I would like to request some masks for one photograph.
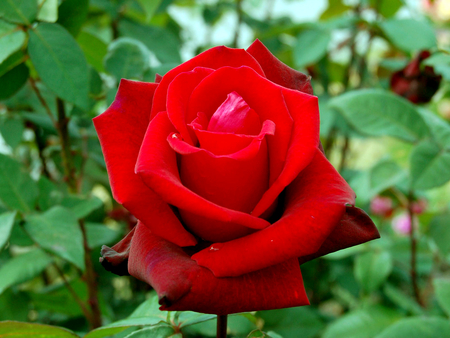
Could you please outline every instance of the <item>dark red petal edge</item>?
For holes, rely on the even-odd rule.
[[[132,238],[133,238],[136,227],[134,227],[121,241],[116,244],[111,248],[105,245],[102,246],[101,251],[101,256],[99,261],[106,270],[121,276],[125,275],[129,275],[128,270],[128,261]]]

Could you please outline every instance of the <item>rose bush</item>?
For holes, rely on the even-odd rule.
[[[157,292],[163,310],[185,310],[221,314],[288,307],[308,304],[299,264],[327,253],[377,238],[378,232],[366,214],[354,206],[355,194],[328,161],[320,149],[318,100],[312,93],[309,78],[279,62],[258,39],[246,50],[215,47],[173,69],[152,83],[122,80],[115,100],[108,110],[94,120],[104,154],[114,198],[138,218],[138,224],[124,239],[112,248],[102,247],[102,264],[114,273],[131,275],[150,284]]]

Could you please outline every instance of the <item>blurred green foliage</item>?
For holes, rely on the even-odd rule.
[[[319,98],[321,113],[321,138],[327,155],[358,194],[357,203],[374,217],[382,235],[380,240],[338,252],[302,265],[302,271],[312,306],[229,316],[229,337],[375,338],[402,337],[438,338],[450,336],[450,183],[450,73],[449,16],[436,1],[428,1],[422,9],[402,0],[331,0],[327,1],[251,0],[0,0],[0,321],[0,336],[22,337],[215,337],[215,316],[187,312],[167,313],[158,311],[157,299],[149,287],[130,277],[117,277],[103,270],[97,262],[100,245],[114,243],[136,223],[132,216],[112,199],[103,157],[92,120],[112,102],[121,78],[151,81],[190,57],[217,44],[245,48],[257,37],[283,62],[312,75],[314,91]],[[404,67],[420,51],[426,49],[432,54],[420,67],[431,67],[444,79],[430,103],[418,106],[389,91],[390,75]],[[311,14],[307,21],[299,18],[304,10]]]

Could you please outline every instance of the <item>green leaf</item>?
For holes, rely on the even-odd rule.
[[[176,63],[178,64],[182,61],[179,53],[179,42],[176,36],[170,32],[160,27],[154,26],[146,26],[140,25],[129,20],[120,20],[119,27],[119,31],[122,35],[133,38],[140,41],[151,51],[152,51],[161,63]]]
[[[435,53],[430,57],[428,58],[423,61],[423,65],[427,65],[433,67],[435,73],[442,75],[445,80],[450,80],[450,55],[445,53]]]
[[[413,149],[410,160],[412,184],[415,189],[429,189],[443,185],[450,179],[450,150],[442,150],[436,143],[429,141],[423,141]]]
[[[76,219],[80,219],[86,217],[95,210],[101,207],[103,203],[100,199],[94,196],[92,197],[85,198],[70,196],[63,199],[61,205],[69,209],[71,213]]]
[[[435,317],[428,318],[422,317],[411,317],[402,319],[386,329],[380,334],[375,337],[378,338],[398,338],[402,337],[413,338],[435,338],[450,337],[450,322],[446,319]]]
[[[109,228],[105,225],[100,223],[94,223],[86,222],[87,239],[89,247],[93,248],[100,247],[101,245],[113,243],[118,239],[119,233],[116,231]]]
[[[82,108],[86,108],[88,99],[89,78],[88,71],[88,66],[82,51],[72,36],[62,27],[57,24],[42,23],[35,29],[29,31],[30,37],[28,48],[29,54],[32,62],[41,79],[57,96]]]
[[[321,20],[327,20],[335,17],[340,16],[346,12],[347,10],[351,9],[351,6],[350,6],[343,4],[342,0],[329,0],[327,9],[321,14],[320,19]]]
[[[450,149],[450,125],[440,117],[426,109],[420,108],[418,111],[429,128],[433,137],[433,138],[440,147],[446,149]]]
[[[355,260],[354,272],[356,280],[358,281],[362,289],[369,293],[375,291],[378,287],[382,285],[392,271],[393,265],[391,255],[385,251],[371,251],[357,256]]]
[[[86,57],[88,63],[93,66],[96,70],[100,72],[104,72],[103,60],[107,53],[107,45],[101,40],[95,36],[86,32],[82,32],[78,35],[77,40]]]
[[[89,0],[66,0],[61,3],[58,9],[58,23],[67,29],[72,36],[77,36],[84,22],[86,21],[89,7]]]
[[[449,279],[439,278],[435,278],[433,281],[434,291],[435,289],[436,298],[439,304],[449,317],[450,315],[450,281]]]
[[[178,313],[176,324],[181,328],[185,327],[199,323],[211,320],[216,319],[216,315],[209,314],[205,314],[189,311],[183,311]]]
[[[79,338],[79,336],[67,329],[59,327],[47,325],[40,324],[19,322],[13,321],[5,321],[0,323],[0,337],[5,338],[34,338],[32,337],[41,338]]]
[[[23,133],[24,127],[23,121],[17,118],[6,118],[0,125],[0,133],[7,144],[13,149],[19,145],[22,140]]]
[[[130,79],[128,78],[142,79],[144,72],[149,66],[150,55],[147,48],[142,43],[137,40],[129,38],[119,38],[111,43],[108,47],[108,52],[104,59],[104,63],[106,71],[113,75],[118,79],[125,78]]]
[[[346,93],[330,100],[329,105],[338,110],[353,127],[360,132],[372,136],[382,136],[386,135],[396,137],[406,141],[416,142],[428,134],[428,128],[413,105],[406,100],[394,94],[378,89],[365,89]]]
[[[404,293],[399,289],[389,284],[386,284],[383,290],[384,294],[394,303],[401,308],[415,315],[420,315],[424,313],[423,309],[418,305],[418,303],[409,296]]]
[[[19,51],[14,53],[10,56],[2,63],[0,65],[0,76],[2,76],[6,73],[25,61],[27,57],[25,55],[23,51],[19,50]]]
[[[1,266],[0,270],[0,274],[2,277],[0,280],[0,294],[6,289],[14,285],[22,283],[31,279],[38,275],[52,262],[52,258],[40,249],[34,249],[31,251],[14,257]]]
[[[371,338],[383,330],[384,328],[398,320],[399,316],[396,312],[390,309],[379,306],[373,306],[363,309],[359,309],[348,313],[340,317],[329,325],[327,327],[321,338]],[[399,338],[404,336],[395,336]]]
[[[390,19],[392,20],[385,21],[380,24],[380,27],[391,43],[400,49],[406,52],[414,52],[425,49],[431,49],[436,47],[437,43],[434,29],[428,22],[411,19]]]
[[[429,227],[429,233],[431,237],[434,241],[441,252],[444,256],[450,252],[450,227],[448,226],[450,223],[450,214],[443,214],[434,217],[431,221]]]
[[[82,233],[75,216],[67,209],[60,206],[56,206],[41,214],[30,216],[25,224],[25,229],[30,236],[43,248],[71,262],[84,271],[84,253]]]
[[[293,50],[293,56],[296,67],[300,68],[314,63],[318,61],[326,54],[328,45],[331,37],[329,31],[317,27],[309,29],[303,31],[298,35],[296,43]]]
[[[126,326],[118,327],[101,327],[94,330],[86,334],[83,338],[99,338],[110,337],[121,332],[125,331],[125,330],[130,327],[125,325]]]
[[[2,249],[9,239],[16,215],[16,214],[15,210],[14,212],[6,212],[1,214],[0,217],[0,249]]]
[[[6,18],[7,21],[17,23],[29,25],[33,22],[37,15],[38,7],[37,0],[2,0],[0,3],[0,18]]]
[[[7,35],[3,35],[0,39],[0,64],[5,60],[11,55],[20,49],[24,43],[26,39],[26,34],[20,30],[16,30]]]
[[[383,16],[386,18],[389,18],[395,15],[398,11],[403,5],[403,4],[402,0],[370,0],[370,5],[375,9]]]
[[[23,172],[20,164],[6,155],[0,154],[0,198],[5,205],[12,209],[28,212],[34,209],[34,204],[38,194],[38,190],[35,182],[31,179],[29,175]]]
[[[22,88],[25,84],[29,76],[29,70],[25,63],[22,63],[10,70],[0,77],[0,100],[6,99],[10,97]]]
[[[173,327],[166,325],[159,325],[157,326],[144,328],[140,330],[134,332],[126,336],[125,338],[166,338],[168,337],[175,338],[175,332],[173,328]]]
[[[58,18],[58,0],[38,0],[39,2],[40,10],[37,17],[38,20],[48,22],[56,22]]]
[[[282,338],[281,336],[273,332],[264,332],[258,329],[251,332],[250,333],[247,337],[248,338]]]
[[[162,0],[137,0],[145,12],[146,16],[146,21],[149,22],[155,12],[159,6],[161,4]]]

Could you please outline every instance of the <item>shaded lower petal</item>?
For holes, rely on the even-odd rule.
[[[309,94],[313,94],[312,87],[310,81],[310,76],[308,76],[291,68],[282,62],[271,53],[264,45],[261,41],[257,39],[252,44],[247,50],[260,64],[267,78],[272,81],[281,86],[300,91]]]
[[[99,261],[106,270],[118,275],[128,275],[128,259],[131,246],[131,241],[134,235],[136,227],[134,227],[120,242],[116,244],[111,248],[105,245],[102,246],[101,251],[101,256]]]
[[[295,258],[269,268],[234,278],[216,278],[208,269],[200,267],[180,248],[152,234],[145,225],[139,223],[132,241],[129,262],[129,271],[131,275],[150,284],[157,292],[161,306],[161,310],[176,311],[188,310],[205,313],[210,313],[223,315],[240,312],[266,310],[305,305],[309,304],[304,288],[300,268]]]
[[[223,243],[216,243],[191,257],[200,265],[208,268],[218,277],[237,276],[264,268],[290,259],[313,254],[317,252],[339,222],[346,210],[346,204],[354,204],[354,193],[345,181],[317,148],[314,159],[286,189],[285,203],[286,208],[282,217],[269,227],[242,238]]]
[[[115,100],[105,112],[94,119],[94,124],[99,137],[106,163],[113,195],[116,201],[124,206],[137,218],[145,222],[157,234],[181,246],[188,246],[195,245],[196,241],[194,237],[185,230],[168,205],[143,183],[140,177],[134,173],[134,169],[142,141],[149,122],[149,115],[151,107],[153,94],[158,84],[122,80],[119,87]],[[160,224],[165,224],[163,229]]]

